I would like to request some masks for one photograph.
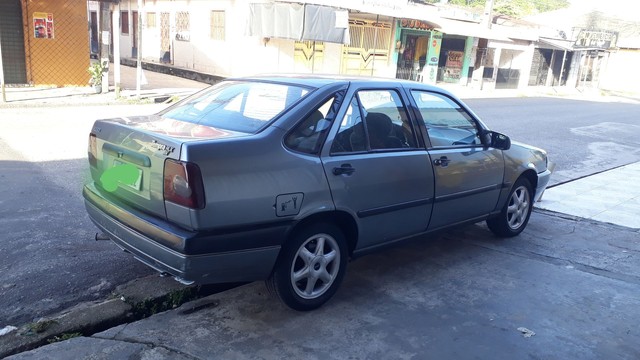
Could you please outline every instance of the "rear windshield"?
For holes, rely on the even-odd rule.
[[[220,83],[205,91],[198,94],[193,97],[170,108],[160,114],[164,117],[217,128],[248,133],[256,133],[277,116],[288,109],[299,100],[309,93],[309,89],[294,85],[257,82],[226,81]]]

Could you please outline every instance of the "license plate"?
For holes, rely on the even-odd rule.
[[[139,191],[141,190],[142,178],[142,169],[136,168],[134,169],[137,171],[137,175],[134,182],[130,182],[118,180],[119,185]],[[114,167],[124,165],[126,164],[121,161],[117,160],[114,160],[113,165]],[[133,167],[133,165],[127,164],[128,165]]]

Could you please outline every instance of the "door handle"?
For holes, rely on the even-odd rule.
[[[450,161],[446,156],[440,156],[442,157],[433,160],[433,164],[436,166],[440,166],[445,167],[449,165]]]
[[[351,164],[343,164],[339,167],[335,167],[332,169],[332,173],[337,176],[345,174],[346,175],[350,175],[354,173],[356,169],[352,167]]]

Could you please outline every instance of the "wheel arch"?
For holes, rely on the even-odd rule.
[[[519,178],[525,178],[528,180],[532,187],[531,192],[532,190],[532,199],[536,198],[535,197],[535,193],[537,188],[538,181],[538,177],[536,171],[532,169],[527,169],[521,174]]]
[[[297,222],[291,230],[285,242],[289,240],[293,234],[311,224],[325,222],[336,225],[343,233],[347,242],[348,250],[348,255],[351,256],[356,248],[359,233],[356,221],[349,213],[340,210],[336,211],[324,212],[312,214]]]

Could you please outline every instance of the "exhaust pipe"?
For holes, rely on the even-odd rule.
[[[109,236],[103,233],[96,233],[95,236],[95,240],[97,241],[106,240],[110,240]]]

